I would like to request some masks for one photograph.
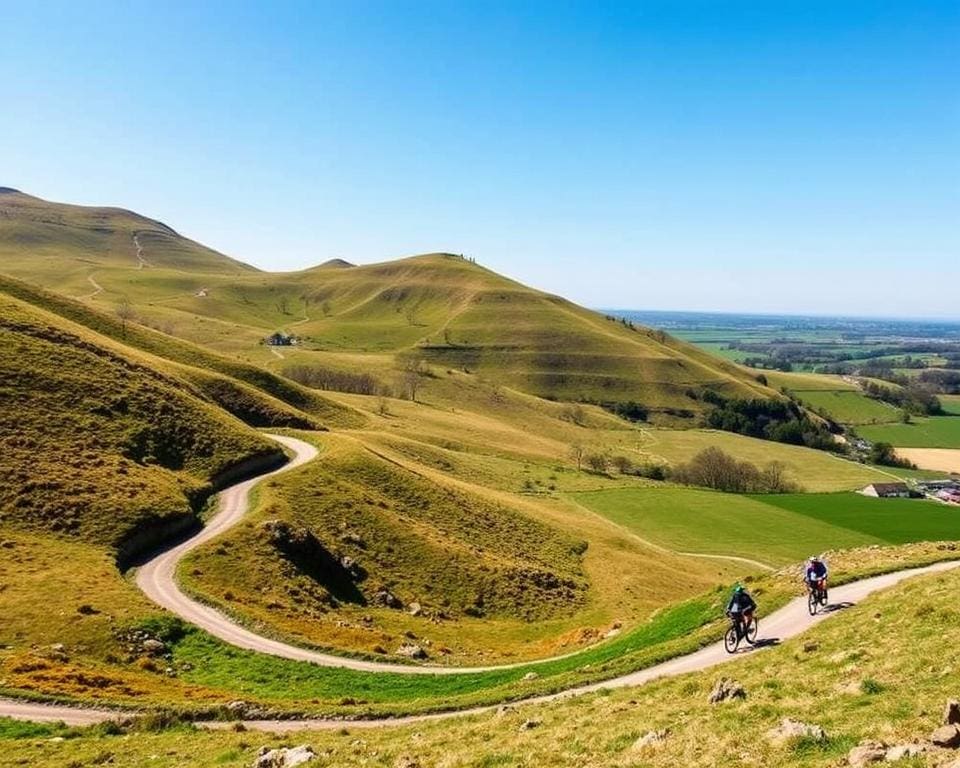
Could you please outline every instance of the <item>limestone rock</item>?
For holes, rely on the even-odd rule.
[[[661,730],[651,730],[639,737],[632,746],[632,750],[637,751],[645,751],[655,749],[662,745],[669,736],[669,730],[663,729]]]
[[[151,656],[159,655],[165,653],[167,649],[166,644],[157,639],[149,638],[142,642],[141,647],[144,653]]]
[[[804,723],[790,718],[784,718],[777,727],[770,730],[766,734],[768,739],[775,743],[782,743],[797,738],[811,738],[817,741],[826,741],[826,733],[820,725]]]
[[[931,735],[930,740],[936,746],[953,749],[960,747],[960,727],[954,724],[944,725],[936,729]]]
[[[960,701],[954,700],[948,700],[945,706],[943,718],[943,723],[946,725],[960,725]]]
[[[542,721],[535,719],[528,719],[521,724],[520,728],[520,732],[532,730],[539,727],[542,723]]]
[[[306,745],[289,748],[270,749],[266,747],[262,747],[253,764],[253,768],[294,768],[313,760],[317,756],[312,748]]]
[[[398,648],[397,655],[413,659],[420,660],[426,659],[428,655],[426,651],[419,645],[410,643],[405,643]]]
[[[887,746],[881,742],[867,740],[850,750],[847,759],[848,764],[853,768],[860,768],[867,765],[884,761],[886,757]]]
[[[909,743],[893,746],[886,750],[885,757],[885,762],[894,762],[919,755],[927,751],[927,745],[916,743]]]
[[[718,680],[708,698],[708,703],[715,704],[737,698],[742,699],[746,698],[746,690],[739,682],[723,677]]]
[[[531,681],[535,680],[539,678],[539,674],[532,671],[525,674],[522,679],[525,681]]]

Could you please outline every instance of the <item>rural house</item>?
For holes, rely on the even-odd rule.
[[[858,492],[865,496],[884,498],[909,498],[911,495],[908,486],[904,483],[872,483]]]

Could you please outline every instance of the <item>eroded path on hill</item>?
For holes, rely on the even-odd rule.
[[[805,598],[796,598],[779,610],[761,619],[759,638],[765,648],[794,637],[832,616],[843,615],[843,609],[861,601],[874,592],[891,587],[911,577],[943,572],[960,567],[960,561],[947,561],[928,566],[903,570],[869,578],[832,588],[830,592],[831,603],[827,610],[814,616],[808,615]],[[724,650],[722,643],[718,642],[693,653],[612,679],[569,689],[559,693],[529,698],[513,705],[520,706],[539,704],[602,690],[639,686],[657,679],[705,670],[731,663],[762,651],[761,647],[746,649],[731,655]],[[79,708],[11,700],[0,700],[0,717],[40,721],[62,721],[70,725],[85,725],[128,716],[132,714],[93,708]],[[262,720],[244,721],[246,728],[280,733],[301,730],[322,730],[343,728],[348,721],[332,718],[328,719]],[[349,721],[350,729],[402,725],[488,712],[498,708],[492,705],[454,711],[394,718]],[[232,728],[236,724],[228,722],[200,723],[207,728]]]

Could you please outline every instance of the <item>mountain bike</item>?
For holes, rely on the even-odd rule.
[[[827,606],[828,602],[828,595],[825,579],[820,579],[809,585],[808,598],[808,611],[811,616],[815,615],[821,607]]]
[[[737,650],[741,641],[745,640],[752,645],[756,643],[759,621],[756,615],[752,611],[748,614],[744,614],[744,618],[741,620],[738,614],[730,614],[731,624],[724,636],[724,646],[726,651],[732,654]]]

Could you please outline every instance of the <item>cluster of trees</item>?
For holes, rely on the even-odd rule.
[[[909,415],[933,415],[943,413],[942,408],[939,400],[931,389],[921,382],[905,379],[901,387],[889,387],[875,381],[863,381],[863,391],[869,397],[886,402],[902,409]]]
[[[367,395],[381,394],[382,386],[375,377],[367,373],[355,373],[331,369],[320,365],[312,364],[299,364],[286,367],[283,372],[285,376],[306,386],[317,389]]]
[[[624,455],[612,455],[602,452],[591,452],[580,444],[574,444],[569,452],[579,471],[584,469],[599,474],[606,474],[613,470],[621,474],[660,480],[670,480],[681,484],[709,488],[726,492],[745,493],[752,492],[775,493],[787,493],[799,490],[787,477],[784,465],[779,462],[772,462],[761,468],[747,461],[739,461],[719,448],[710,447],[701,451],[688,462],[671,469],[667,465],[653,462],[639,463]]]
[[[872,445],[866,457],[866,461],[871,464],[912,469],[916,468],[915,464],[906,459],[898,457],[892,444],[885,442],[877,442]]]
[[[659,480],[667,479],[668,469],[665,465],[658,463],[637,463],[627,456],[621,455],[612,455],[603,451],[590,451],[583,444],[575,443],[570,447],[570,457],[576,465],[578,472],[586,468],[593,473],[606,474],[611,471],[615,471],[623,475],[629,475]]]
[[[769,440],[827,450],[843,450],[827,427],[810,419],[797,403],[789,400],[729,399],[711,391],[705,391],[702,396],[702,400],[715,406],[705,417],[705,426],[712,428]]]
[[[747,461],[738,460],[717,447],[708,447],[697,454],[688,462],[675,467],[669,474],[671,480],[682,484],[704,487],[726,492],[741,493],[755,492],[772,493],[787,493],[799,490],[795,484],[788,480],[785,467],[782,463],[773,461],[761,468]]]
[[[918,376],[918,381],[928,388],[932,391],[942,394],[960,394],[960,372],[947,370],[924,370]]]
[[[393,385],[385,384],[369,373],[356,373],[328,368],[318,364],[301,364],[289,366],[284,369],[285,376],[306,386],[316,389],[366,395],[379,395],[383,397],[394,397],[416,401],[423,381],[432,375],[421,359],[410,359],[405,361]],[[380,410],[386,414],[386,407],[381,405]]]

